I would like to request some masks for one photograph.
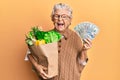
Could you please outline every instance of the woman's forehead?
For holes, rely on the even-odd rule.
[[[68,15],[69,13],[70,12],[66,9],[57,9],[56,11],[55,9],[55,14],[59,14],[60,15],[64,14]]]

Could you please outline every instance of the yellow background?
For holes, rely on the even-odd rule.
[[[27,45],[25,43],[25,34],[29,31],[32,26],[43,26],[43,30],[48,30],[53,28],[53,25],[50,16],[52,8],[55,3],[62,2],[69,4],[72,7],[73,11],[73,17],[72,24],[70,27],[71,29],[79,23],[85,21],[89,21],[95,23],[100,28],[100,32],[99,33],[93,41],[93,47],[88,51],[89,61],[87,65],[82,73],[81,80],[120,80],[120,52],[119,48],[120,42],[120,32],[119,34],[120,26],[120,1],[118,0],[0,0],[0,80],[38,80],[38,79],[34,72],[32,72],[30,63],[24,61],[24,57],[27,49]]]

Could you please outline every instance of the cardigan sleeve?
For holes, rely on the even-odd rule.
[[[25,56],[24,60],[27,61],[29,60],[28,57],[29,54],[31,54],[30,50],[28,49]]]
[[[76,46],[77,44],[77,58],[78,66],[81,73],[84,68],[88,60],[87,51],[86,51],[82,49],[83,47],[83,42],[79,35],[77,34],[76,36],[77,42]]]
[[[76,43],[78,52],[79,63],[81,63],[79,64],[87,62],[88,60],[87,51],[82,49],[84,44],[83,43],[82,39],[81,38],[78,34],[76,34],[77,44]],[[83,65],[84,65],[85,64],[83,64]]]
[[[85,66],[86,65],[88,60],[87,51],[82,50],[78,59],[79,64],[83,66]]]

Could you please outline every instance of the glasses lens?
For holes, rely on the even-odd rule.
[[[57,15],[57,14],[53,16],[55,20],[56,19],[59,19],[61,17],[63,19],[69,19],[70,17],[69,16],[64,14],[65,15]]]

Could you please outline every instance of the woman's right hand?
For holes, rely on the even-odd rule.
[[[38,64],[35,60],[31,54],[29,54],[28,57],[30,61],[35,67],[37,70],[39,74],[43,79],[47,79],[51,77],[49,76],[45,73],[45,69],[46,70],[48,69],[43,66]]]
[[[44,79],[48,79],[50,77],[45,73],[45,69],[46,70],[48,69],[43,66],[38,64],[36,65],[37,67],[36,68],[40,76]]]

